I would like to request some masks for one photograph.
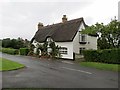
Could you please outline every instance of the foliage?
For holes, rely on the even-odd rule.
[[[20,48],[19,51],[20,51],[20,55],[27,55],[29,51],[29,49],[27,48]]]
[[[55,58],[56,57],[60,57],[59,48],[59,47],[55,45],[55,42],[49,42],[51,43],[46,42],[45,41],[43,45],[38,43],[37,46],[37,50],[36,54],[39,55],[40,51],[39,53],[39,49],[41,52],[41,56],[47,56]],[[47,49],[51,49],[50,53],[49,50]]]
[[[86,50],[83,52],[85,60],[88,61],[93,62],[97,62],[110,63],[118,63],[116,64],[120,63],[120,58],[119,57],[120,53],[120,49],[105,49],[103,50]]]
[[[29,56],[34,55],[34,52],[33,51],[29,51],[28,54]]]
[[[30,42],[26,39],[24,40],[21,38],[15,39],[5,38],[7,39],[3,39],[2,42],[2,47],[7,48],[12,48],[17,49],[21,48],[28,47],[29,43]]]
[[[47,50],[48,42],[44,42],[43,47],[43,52],[46,53],[47,53]]]
[[[11,47],[11,43],[10,38],[5,38],[7,39],[3,39],[2,42],[2,47],[6,48]]]
[[[109,49],[116,48],[120,48],[120,21],[119,23],[116,19],[114,20],[113,20],[109,23],[106,25],[105,25],[102,23],[96,23],[96,24],[86,28],[86,29],[82,31],[82,33],[87,34],[93,34],[97,33],[99,35],[98,44],[98,48],[101,49],[107,49],[105,48]]]
[[[35,47],[33,44],[30,44],[30,51],[33,51]]]
[[[18,49],[6,48],[2,48],[2,52],[4,53],[11,54],[13,55],[18,54]]]
[[[120,71],[119,66],[120,68],[120,65],[116,64],[108,64],[104,63],[92,62],[80,62],[80,65],[84,66],[91,67],[98,69],[105,70],[118,71]]]
[[[50,45],[50,47],[52,50],[50,54],[53,58],[58,57],[60,57],[59,49],[58,44],[56,47],[55,42],[51,42]]]
[[[2,40],[0,38],[0,47],[2,47]]]
[[[106,39],[105,37],[101,37],[103,38],[98,38],[97,43],[98,49],[109,49],[110,48],[109,44]]]
[[[4,58],[0,58],[0,71],[2,71],[15,70],[21,68],[22,68],[24,67],[25,66],[16,62],[12,61],[9,60]]]
[[[41,50],[42,57],[43,56],[48,55],[47,50],[48,43],[46,42],[45,41],[43,45],[38,43],[37,46],[37,50],[36,54],[38,55],[39,54],[39,50]]]

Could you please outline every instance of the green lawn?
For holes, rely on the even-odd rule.
[[[91,67],[98,69],[105,70],[116,71],[120,71],[120,65],[116,64],[108,64],[95,62],[80,62],[80,65],[84,66]],[[118,67],[119,67],[119,68],[118,69]]]
[[[10,60],[4,58],[0,58],[0,71],[6,71],[19,69],[24,67],[25,66],[21,64]]]

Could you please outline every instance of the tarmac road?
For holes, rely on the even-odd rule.
[[[90,68],[81,66],[71,61],[63,60],[53,60],[41,59],[33,57],[27,56],[21,56],[17,55],[17,56],[5,54],[2,54],[2,57],[24,64],[26,67],[22,69],[11,71],[7,71],[2,73],[2,82],[3,88],[118,88],[118,72],[107,71]]]

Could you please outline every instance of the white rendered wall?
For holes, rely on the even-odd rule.
[[[60,58],[73,59],[73,42],[55,42],[55,44],[62,47],[66,47],[68,52],[66,53],[68,54],[60,54],[63,56]]]
[[[87,43],[85,44],[80,44],[79,41],[79,31],[82,31],[82,29],[85,29],[83,22],[80,26],[80,27],[73,41],[73,52],[79,54],[79,50],[80,48],[91,49],[97,49],[97,37],[90,36],[86,35],[86,39]]]
[[[93,49],[97,50],[97,37],[89,36],[87,36],[87,49]]]
[[[79,54],[79,48],[82,47],[86,47],[86,45],[82,45],[81,47],[81,44],[79,42],[79,31],[83,31],[81,30],[85,28],[83,23],[82,22],[75,37],[73,41],[73,52]]]

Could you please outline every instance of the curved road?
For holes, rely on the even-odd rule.
[[[27,67],[25,68],[13,71],[7,71],[2,73],[2,76],[3,88],[118,88],[118,73],[116,72],[99,70],[91,68],[84,67],[74,63],[71,61],[54,60],[49,60],[41,59],[33,57],[27,56],[18,56],[20,55],[14,56],[12,55],[2,54],[2,57],[24,64]]]

